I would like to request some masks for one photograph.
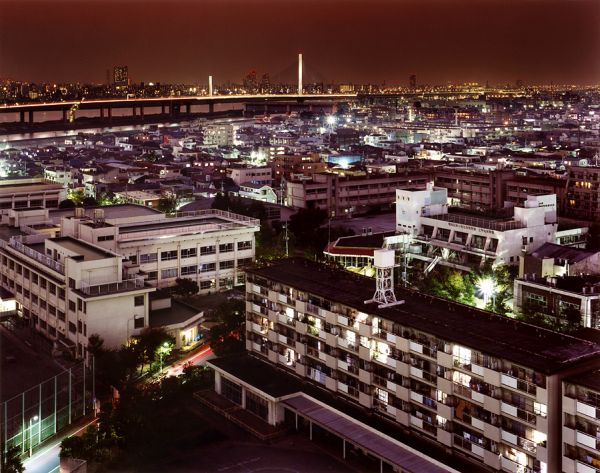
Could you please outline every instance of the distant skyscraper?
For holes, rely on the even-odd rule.
[[[409,85],[410,89],[416,89],[417,83],[417,77],[415,74],[411,74],[409,77]]]
[[[262,76],[260,84],[260,92],[264,94],[265,93],[269,93],[271,88],[270,79],[269,73],[264,73]]]
[[[118,86],[128,85],[128,66],[115,66],[113,70],[113,83]]]
[[[255,70],[251,70],[246,76],[244,79],[243,85],[247,92],[252,93],[256,93],[258,88],[257,78]]]

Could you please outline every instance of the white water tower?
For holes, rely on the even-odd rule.
[[[374,250],[374,266],[376,270],[376,290],[372,299],[365,301],[365,304],[374,302],[377,303],[379,308],[384,308],[404,303],[404,300],[397,301],[394,291],[394,277],[395,255],[395,251],[387,249]]]

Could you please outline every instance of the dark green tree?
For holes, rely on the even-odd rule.
[[[0,452],[2,461],[0,470],[4,473],[23,473],[25,469],[20,457],[20,450],[17,446],[13,446],[7,449],[5,453],[3,446]]]
[[[59,208],[64,209],[71,209],[76,207],[76,205],[72,200],[68,199],[64,200],[59,203]]]
[[[313,249],[316,242],[318,245],[317,238],[318,230],[325,222],[327,218],[327,212],[324,210],[316,208],[304,208],[306,209],[301,209],[295,214],[290,217],[288,225],[289,231],[294,235],[297,245]],[[319,249],[322,251],[323,247]]]
[[[199,287],[197,282],[191,279],[187,278],[177,278],[175,287],[173,289],[173,294],[184,296],[189,296],[194,295],[199,293]]]
[[[592,251],[600,251],[600,222],[593,222],[590,226],[587,236],[586,249]]]
[[[243,301],[231,300],[220,305],[215,312],[215,318],[218,324],[211,328],[209,335],[209,343],[214,353],[218,356],[241,352],[245,350],[245,314]]]
[[[167,193],[163,193],[160,198],[158,204],[158,210],[164,213],[174,213],[177,209],[177,198],[173,194]]]

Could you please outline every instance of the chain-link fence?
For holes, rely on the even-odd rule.
[[[3,445],[5,449],[16,446],[20,449],[22,454],[33,452],[42,443],[78,419],[92,412],[94,404],[94,387],[93,372],[82,362],[2,403],[0,410],[0,433]]]

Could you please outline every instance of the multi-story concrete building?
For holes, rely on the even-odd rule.
[[[470,210],[489,212],[498,209],[503,208],[506,197],[505,191],[506,189],[505,182],[514,176],[514,170],[489,170],[467,167],[451,167],[445,166],[440,168],[436,168],[434,174],[434,181],[436,186],[448,189],[448,196],[450,200],[450,205]]]
[[[42,234],[22,237],[12,237],[8,241],[0,240],[1,286],[15,294],[19,312],[33,327],[55,343],[55,348],[67,351],[78,358],[85,357],[88,337],[93,334],[99,334],[104,340],[107,347],[119,348],[130,336],[137,335],[144,328],[149,326],[149,304],[148,293],[156,290],[145,284],[142,277],[124,279],[123,263],[120,255],[71,237],[47,239]]]
[[[423,245],[425,254],[441,256],[445,260],[451,260],[470,267],[483,263],[486,259],[490,259],[496,264],[516,265],[523,251],[533,251],[547,242],[553,242],[557,226],[556,195],[529,196],[524,205],[510,209],[512,217],[498,218],[473,215],[460,212],[448,212],[447,188],[435,188],[430,185],[425,189],[400,189],[396,191],[397,197],[396,201],[397,231],[412,233],[414,242]]]
[[[562,399],[564,418],[564,423],[562,431],[563,441],[562,471],[566,473],[597,473],[600,469],[600,370],[592,370],[567,379],[563,381],[563,395]]]
[[[150,284],[157,287],[173,286],[177,278],[184,277],[196,280],[201,292],[206,293],[244,283],[244,272],[242,268],[253,261],[255,253],[255,234],[259,229],[260,225],[258,220],[224,211],[210,210],[191,212],[178,216],[168,216],[159,213],[141,217],[104,219],[102,209],[97,209],[93,217],[86,216],[81,212],[73,216],[63,217],[61,221],[62,234],[94,244],[116,253],[127,259],[125,270],[128,274],[141,276]]]
[[[389,308],[370,302],[376,285],[372,280],[344,271],[328,268],[303,260],[285,260],[268,267],[248,270],[247,284],[247,350],[254,356],[290,375],[317,386],[354,406],[360,406],[375,416],[439,444],[475,462],[477,471],[540,472],[561,472],[563,426],[561,381],[566,377],[600,366],[600,345],[411,291],[398,290],[397,296],[403,303]],[[290,403],[269,406],[269,422],[275,424],[283,421]],[[218,373],[220,389],[237,381],[222,368]],[[261,396],[259,388],[246,383],[241,387],[254,397]]]
[[[286,182],[286,195],[287,205],[297,208],[306,208],[312,206],[326,210],[332,217],[345,216],[364,212],[373,207],[390,207],[394,204],[396,189],[404,189],[417,187],[424,188],[429,179],[428,173],[417,171],[380,175],[369,175],[356,177],[344,176],[333,173],[322,173],[314,174],[310,180],[294,180]]]
[[[248,183],[264,185],[271,185],[272,181],[272,171],[271,167],[235,167],[227,169],[228,176],[234,181],[236,185],[240,186],[243,184]]]
[[[594,166],[585,167],[583,166],[570,166],[567,185],[566,210],[571,216],[592,220],[596,220],[600,219],[600,167]]]
[[[237,127],[232,124],[224,123],[212,123],[203,128],[203,145],[209,147],[233,146],[234,144]]]
[[[551,318],[560,319],[566,324],[568,311],[575,309],[580,313],[580,325],[587,328],[600,329],[600,276],[576,276],[538,277],[534,274],[525,274],[523,278],[516,279],[514,283],[514,309],[519,310],[527,309],[534,310]]]
[[[3,180],[0,184],[0,215],[5,216],[12,209],[37,208],[57,208],[60,202],[66,198],[66,189],[60,184],[49,182],[39,178],[26,178],[24,179],[17,179]]]
[[[505,188],[505,201],[517,206],[523,205],[529,195],[542,195],[555,194],[557,197],[558,210],[561,215],[565,208],[566,187],[567,183],[566,179],[562,179],[547,177],[542,177],[529,176],[525,177],[515,177],[504,181]]]

